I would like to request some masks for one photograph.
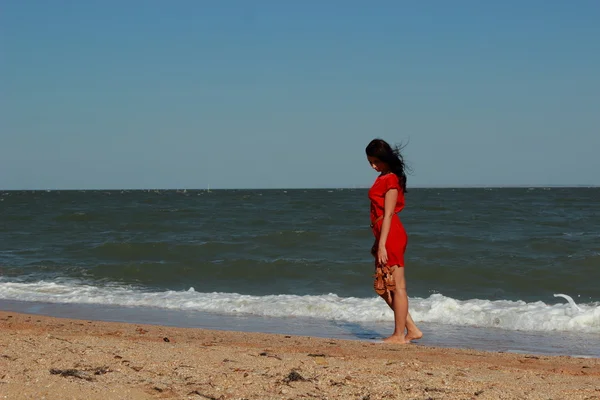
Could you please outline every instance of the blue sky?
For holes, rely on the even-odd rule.
[[[0,189],[187,188],[357,187],[370,185],[375,176],[364,157],[364,147],[375,136],[394,142],[409,142],[403,153],[413,170],[408,186],[533,185],[600,185],[600,1],[434,1],[426,2],[382,1],[199,1],[183,0],[73,1],[11,0],[3,2],[0,28]]]

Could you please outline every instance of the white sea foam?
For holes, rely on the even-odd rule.
[[[56,303],[87,304],[190,310],[232,315],[253,315],[271,317],[304,317],[353,322],[384,321],[393,321],[393,312],[377,297],[368,298],[340,297],[335,294],[319,295],[277,295],[255,296],[232,293],[198,293],[192,288],[186,291],[150,292],[131,287],[115,286],[94,286],[73,282],[60,283],[41,281],[32,283],[8,282],[0,280],[0,299]],[[576,304],[571,297],[563,294],[555,295],[568,301],[555,304],[547,304],[540,301],[534,302],[499,300],[493,301],[476,299],[458,300],[436,293],[427,298],[410,298],[411,313],[416,322],[432,322],[452,325],[501,328],[509,330],[532,331],[554,331],[600,333],[600,303]]]

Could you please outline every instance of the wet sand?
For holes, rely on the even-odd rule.
[[[65,319],[0,311],[0,399],[229,399],[363,399],[600,399],[600,359],[501,353],[407,345],[396,345],[335,339],[224,331]]]

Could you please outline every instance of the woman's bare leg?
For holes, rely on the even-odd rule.
[[[417,340],[422,338],[423,334],[416,325],[409,311],[407,314],[406,324],[407,336],[406,334],[407,339],[412,340]],[[391,309],[394,310],[393,303],[392,298],[393,300],[393,294],[389,295],[388,296],[388,292],[387,292],[382,295],[380,295]]]
[[[409,312],[407,315],[406,323],[406,327],[407,331],[405,338],[409,341],[412,340],[417,340],[421,338],[422,338],[423,334],[416,325],[413,320]]]
[[[408,300],[404,275],[404,268],[392,267],[393,275],[396,285],[393,296],[391,296],[391,306],[394,312],[395,329],[392,335],[384,340],[386,342],[402,344],[410,343],[410,341],[406,339],[405,330],[407,321],[408,309]]]
[[[423,335],[419,328],[416,325],[410,313],[411,312],[407,312],[406,321],[406,334],[405,336],[406,340],[416,340],[421,339]],[[394,307],[393,302],[394,294],[386,291],[385,293],[381,295],[381,296],[389,307],[394,311]],[[401,269],[400,267],[396,269]]]

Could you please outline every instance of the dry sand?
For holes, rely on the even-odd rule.
[[[304,337],[208,330],[62,319],[0,311],[0,399],[232,399],[362,399],[600,399],[600,359],[525,355],[427,347],[415,345],[398,345]]]

